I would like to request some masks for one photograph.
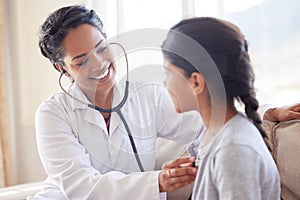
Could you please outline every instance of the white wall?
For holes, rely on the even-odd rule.
[[[12,183],[15,184],[42,180],[46,177],[39,159],[36,147],[34,125],[34,115],[37,108],[41,102],[59,89],[57,82],[59,74],[55,71],[49,61],[40,54],[38,46],[38,31],[39,27],[47,17],[47,14],[64,5],[73,4],[80,4],[89,3],[89,1],[53,0],[4,0],[5,15],[4,20],[6,30],[5,31],[5,63],[7,75],[8,99],[8,106],[9,114],[8,119],[9,123],[10,151],[12,158]]]

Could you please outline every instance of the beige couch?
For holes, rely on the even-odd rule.
[[[21,184],[13,186],[2,188],[0,188],[0,200],[25,200],[28,195],[33,195],[39,191],[41,186],[42,182],[32,182],[34,183]]]
[[[283,200],[300,200],[300,120],[292,120],[292,121],[277,123],[265,121],[264,120],[263,125],[268,135],[273,157],[275,159],[280,175],[282,187],[282,196],[281,194]]]

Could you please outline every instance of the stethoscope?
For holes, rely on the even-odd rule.
[[[119,46],[122,50],[123,51],[126,63],[126,74],[125,91],[124,96],[120,103],[116,106],[108,109],[99,107],[95,105],[85,102],[73,96],[66,91],[63,87],[61,83],[61,79],[63,75],[66,71],[64,70],[63,69],[59,78],[59,85],[63,92],[69,96],[73,99],[88,106],[88,107],[104,113],[109,113],[116,112],[120,118],[125,127],[128,136],[135,156],[135,158],[139,167],[140,171],[143,172],[145,171],[141,162],[141,160],[136,147],[132,134],[126,121],[121,111],[121,109],[126,102],[128,98],[129,84],[129,77],[128,79],[129,74],[129,70],[128,59],[126,51],[122,45],[118,43],[113,42],[108,44],[114,44]]]

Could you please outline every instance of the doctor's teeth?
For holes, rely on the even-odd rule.
[[[109,69],[108,69],[101,75],[99,76],[103,76],[100,78],[102,78],[108,75]]]
[[[105,77],[105,75],[106,77],[109,71],[109,69],[105,70],[107,71],[103,71],[105,72],[100,75],[94,78],[98,79],[101,79]]]

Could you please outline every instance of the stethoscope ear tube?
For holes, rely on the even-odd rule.
[[[119,46],[122,50],[124,54],[126,65],[126,69],[127,73],[126,74],[126,79],[128,82],[129,78],[129,72],[128,74],[129,70],[128,58],[125,48],[119,43],[115,42],[111,42],[108,44],[111,44]]]
[[[73,99],[88,106],[88,107],[96,110],[100,112],[107,113],[116,112],[125,126],[130,142],[131,145],[139,168],[141,172],[142,172],[146,171],[144,169],[134,141],[132,134],[126,121],[121,111],[121,109],[124,105],[128,99],[129,87],[128,73],[129,71],[128,60],[126,52],[124,48],[121,44],[117,43],[109,43],[111,44],[115,44],[119,46],[123,50],[126,61],[126,68],[127,72],[125,86],[125,91],[124,96],[120,103],[116,106],[111,108],[102,108],[92,104],[90,104],[79,99],[68,93],[63,87],[61,83],[61,79],[63,75],[66,71],[63,70],[59,78],[59,85],[63,92],[69,96]]]

